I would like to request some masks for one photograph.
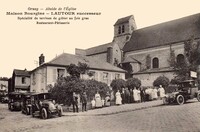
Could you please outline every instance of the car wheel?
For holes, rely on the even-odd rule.
[[[42,108],[41,115],[42,119],[47,119],[48,117],[47,112],[45,108]]]
[[[30,108],[26,107],[26,115],[30,115]]]
[[[178,95],[176,98],[177,103],[180,105],[184,104],[184,100],[185,101],[183,96],[182,95]]]
[[[14,109],[13,105],[10,105],[10,110],[13,111]]]
[[[197,99],[200,103],[200,93],[198,93],[197,95]]]
[[[61,107],[58,112],[58,116],[61,117],[63,115],[63,111],[62,107]]]

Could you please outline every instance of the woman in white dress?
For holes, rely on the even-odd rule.
[[[153,100],[156,100],[158,97],[157,92],[158,92],[157,88],[154,87],[152,96]]]
[[[161,100],[165,95],[165,91],[163,87],[162,86],[161,84],[158,90],[158,91],[160,95]]]
[[[102,107],[102,102],[100,94],[97,92],[95,95],[95,107]]]
[[[95,103],[96,105],[94,97],[92,101],[91,100],[92,108],[93,110],[95,107]]]
[[[139,98],[140,91],[135,88],[137,87],[134,87],[133,92],[133,97],[135,102],[139,102],[140,99]]]
[[[119,91],[120,90],[118,90],[115,95],[116,97],[116,105],[121,105],[122,104],[122,100],[121,95]]]

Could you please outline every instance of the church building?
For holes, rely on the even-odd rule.
[[[83,50],[81,49],[76,49],[76,54],[88,56],[94,56],[98,57],[102,61],[106,61],[116,66],[121,67],[127,71],[126,78],[134,77],[140,79],[142,83],[142,86],[152,86],[155,79],[160,76],[165,76],[170,79],[170,80],[176,76],[173,69],[170,65],[171,54],[173,51],[176,62],[181,62],[184,58],[184,43],[188,40],[192,38],[196,41],[200,39],[200,14],[195,14],[190,16],[189,16],[170,21],[155,25],[139,29],[137,29],[136,23],[133,15],[126,17],[118,19],[114,26],[114,37],[112,42],[94,47]]]

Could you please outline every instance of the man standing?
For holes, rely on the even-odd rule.
[[[81,99],[82,105],[82,112],[87,111],[87,96],[86,92],[83,92]]]
[[[122,100],[122,104],[125,104],[125,91],[123,87],[122,90],[121,94]]]
[[[125,91],[125,103],[130,103],[130,92],[128,88],[126,86]]]
[[[145,102],[145,98],[146,94],[144,88],[140,88],[140,90],[141,102]]]
[[[78,98],[75,92],[73,92],[73,101],[72,102],[73,106],[73,110],[74,114],[76,111],[78,113],[79,109],[78,111]]]

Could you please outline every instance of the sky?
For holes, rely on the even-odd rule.
[[[5,1],[1,0],[0,5],[1,10],[0,15],[0,65],[0,77],[11,77],[12,75],[13,69],[22,69],[32,70],[38,66],[37,62],[39,56],[43,53],[45,57],[45,62],[49,61],[58,55],[64,52],[74,54],[76,48],[84,49],[107,43],[111,42],[113,38],[114,32],[113,26],[117,19],[131,15],[134,15],[136,23],[138,29],[187,16],[198,13],[200,13],[200,1],[196,0],[150,0],[125,0],[121,1],[113,0],[45,0],[22,0],[18,1],[8,0]],[[26,20],[17,20],[17,16],[6,15],[6,12],[21,12],[30,11],[28,8],[38,8],[57,7],[55,8],[71,7],[76,8],[76,11],[81,12],[101,12],[101,15],[97,16],[90,16],[89,20],[77,21],[71,21],[70,24],[58,25],[39,25],[34,22],[36,21]]]

